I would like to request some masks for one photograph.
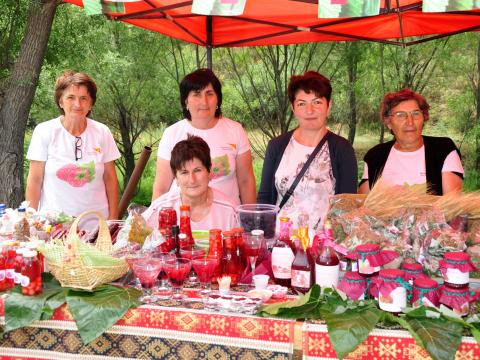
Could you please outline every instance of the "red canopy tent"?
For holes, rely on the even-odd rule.
[[[222,47],[272,45],[327,41],[362,40],[408,45],[462,32],[475,31],[480,28],[480,10],[450,12],[446,13],[422,13],[422,1],[414,0],[382,0],[380,15],[367,17],[335,19],[321,19],[317,18],[318,0],[247,0],[243,15],[230,17],[197,15],[191,13],[191,1],[169,0],[142,0],[125,3],[125,14],[113,13],[106,14],[112,20],[123,21],[188,42],[211,47]],[[404,39],[426,35],[430,37],[408,41]],[[82,6],[82,0],[65,0],[71,3]]]

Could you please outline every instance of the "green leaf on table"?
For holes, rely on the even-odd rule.
[[[467,327],[469,328],[472,334],[476,341],[480,344],[480,317],[477,313],[468,317],[465,322]]]
[[[403,324],[412,335],[419,346],[423,347],[434,360],[446,360],[455,359],[456,352],[461,342],[463,331],[463,327],[461,323],[448,320],[444,318],[437,319],[433,318],[419,318],[421,317],[411,318],[407,316],[403,319],[407,324]]]
[[[275,303],[270,305],[263,306],[257,314],[261,316],[270,316],[274,315],[279,317],[293,319],[318,318],[316,309],[321,299],[320,294],[321,290],[319,286],[315,284],[305,295],[300,295],[299,298],[291,301]]]
[[[368,336],[375,326],[380,318],[380,313],[374,304],[368,303],[362,306],[352,307],[347,307],[344,305],[339,305],[335,308],[324,306],[321,309],[321,314],[327,325],[329,337],[338,357],[341,359],[357,348]]]
[[[26,326],[29,326],[33,321],[43,319],[48,319],[56,308],[65,303],[65,290],[60,287],[54,286],[54,283],[48,283],[41,294],[34,296],[25,296],[21,294],[21,288],[18,286],[13,289],[6,298],[4,311],[5,315],[5,330],[6,332]]]
[[[67,302],[69,310],[75,321],[82,340],[85,344],[90,342],[102,334],[124,316],[128,309],[140,306],[138,299],[142,294],[142,292],[134,288],[123,289],[112,285],[105,285],[98,288],[93,292],[70,290],[67,296]]]

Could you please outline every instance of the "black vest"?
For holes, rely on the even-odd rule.
[[[443,195],[442,184],[442,170],[445,159],[453,150],[456,150],[461,158],[460,152],[454,143],[450,138],[442,137],[437,137],[423,136],[425,150],[426,178],[429,189],[429,193],[435,195]],[[364,157],[364,161],[368,164],[368,180],[371,189],[376,181],[381,175],[391,149],[396,141],[394,140],[385,143],[377,145],[368,151]],[[456,174],[462,177],[463,178],[462,174]]]

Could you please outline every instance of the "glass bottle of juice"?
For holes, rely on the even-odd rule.
[[[37,257],[37,252],[33,250],[27,250],[23,252],[23,261],[21,269],[21,278],[22,294],[31,296],[36,295],[42,293],[42,279],[41,274],[42,272],[40,264]]]
[[[180,232],[184,234],[187,236],[185,244],[181,244],[179,245],[183,248],[191,248],[194,246],[194,242],[191,228],[190,207],[189,205],[181,205],[180,208]]]
[[[236,286],[242,269],[240,263],[237,253],[236,243],[232,231],[223,231],[223,237],[222,262],[222,275],[230,276],[231,280],[231,286]]]
[[[331,225],[327,220],[324,225],[324,242],[320,248],[319,246],[319,254],[315,262],[315,283],[319,285],[321,288],[330,287],[338,288],[339,273],[340,269],[338,256],[336,254],[335,250],[330,246],[333,242],[333,234]]]
[[[294,245],[290,239],[290,231],[292,223],[288,217],[280,217],[280,233],[278,238],[277,238],[272,250],[272,270],[275,283],[282,286],[291,287],[292,265],[295,255]]]
[[[208,257],[212,257],[218,259],[217,265],[215,269],[213,279],[212,277],[212,282],[216,281],[216,278],[222,276],[222,267],[221,263],[222,253],[222,240],[221,229],[209,229],[209,248]]]
[[[314,262],[309,250],[309,246],[308,227],[305,227],[298,229],[297,234],[300,235],[300,245],[296,252],[294,260],[292,264],[292,270],[291,287],[298,292],[303,293],[307,293],[313,284]]]

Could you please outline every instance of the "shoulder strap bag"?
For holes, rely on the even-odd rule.
[[[292,184],[283,197],[281,202],[278,209],[281,209],[285,205],[288,200],[293,194],[295,189],[307,170],[310,165],[326,141],[331,131],[327,131],[327,132],[318,144],[310,155],[306,162]]]

